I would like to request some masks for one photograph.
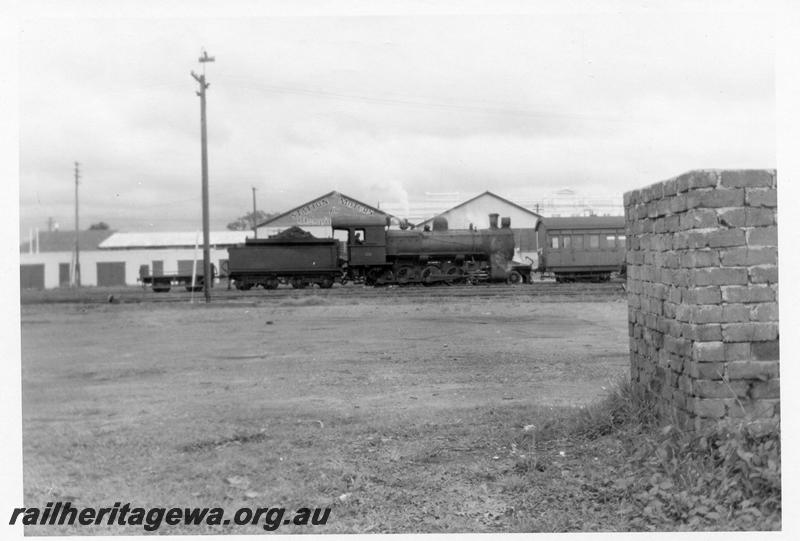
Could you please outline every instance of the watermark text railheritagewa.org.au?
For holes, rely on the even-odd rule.
[[[37,525],[41,526],[70,525],[90,526],[97,525],[141,526],[145,531],[156,531],[164,524],[172,526],[185,525],[189,526],[198,525],[220,526],[229,525],[261,525],[265,531],[275,531],[282,525],[307,526],[326,525],[330,514],[330,508],[299,508],[293,513],[279,507],[248,507],[238,508],[230,517],[223,508],[135,507],[128,503],[115,502],[112,507],[73,507],[70,502],[47,502],[45,507],[15,508],[12,512],[9,524]]]

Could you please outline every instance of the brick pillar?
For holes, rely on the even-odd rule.
[[[629,326],[632,381],[658,395],[661,412],[698,425],[708,420],[731,419],[757,420],[766,426],[779,420],[779,365],[777,195],[775,170],[718,171],[698,170],[624,194],[627,236]]]

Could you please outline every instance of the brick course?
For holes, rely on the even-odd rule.
[[[660,411],[699,425],[709,420],[730,419],[756,420],[774,426],[779,422],[779,365],[777,203],[777,178],[775,170],[750,170],[732,171],[698,170],[624,194],[626,216],[630,352],[632,381],[658,395]]]

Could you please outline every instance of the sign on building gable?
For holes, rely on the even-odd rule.
[[[331,226],[331,216],[358,216],[382,214],[380,211],[341,194],[337,192],[333,192],[279,216],[261,225],[263,226],[276,227],[305,226]]]

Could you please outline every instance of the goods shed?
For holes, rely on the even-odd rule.
[[[298,227],[318,238],[331,238],[331,221],[333,216],[342,217],[369,216],[392,216],[376,208],[336,191],[332,191],[259,224],[257,228],[259,238],[266,238],[292,227]]]

